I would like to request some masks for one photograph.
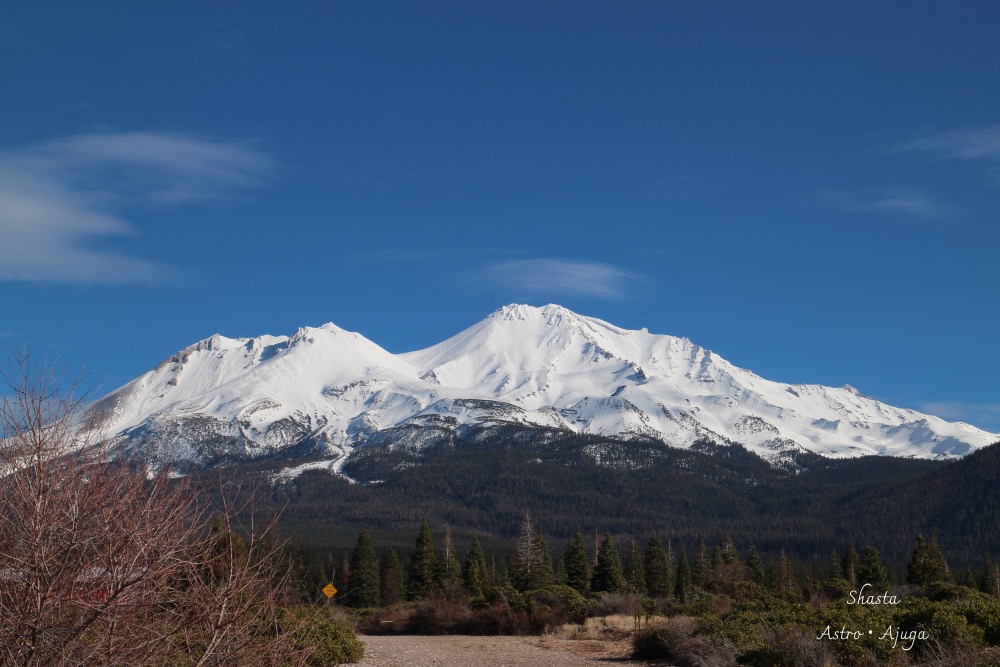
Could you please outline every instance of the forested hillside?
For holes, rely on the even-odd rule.
[[[425,516],[435,525],[450,525],[459,541],[474,533],[487,540],[514,536],[526,509],[555,541],[564,541],[579,528],[622,536],[662,535],[682,545],[693,545],[700,539],[719,544],[727,539],[756,544],[763,554],[784,551],[803,559],[821,559],[850,542],[876,545],[890,563],[904,561],[915,533],[935,533],[955,562],[980,561],[985,554],[999,552],[1000,447],[992,446],[959,462],[947,463],[879,457],[835,461],[806,454],[788,469],[776,469],[740,447],[704,446],[701,451],[678,450],[654,441],[628,441],[560,433],[490,430],[462,440],[420,450],[383,445],[362,448],[343,471],[360,484],[323,472],[308,472],[287,483],[268,483],[267,503],[283,510],[283,529],[297,540],[331,550],[348,547],[359,528],[370,529],[382,543],[408,548],[406,533]],[[272,479],[263,468],[255,472],[265,481]]]

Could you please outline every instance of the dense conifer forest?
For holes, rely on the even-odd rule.
[[[900,568],[908,558],[910,544],[916,534],[935,534],[955,564],[980,564],[987,553],[1000,553],[1000,446],[993,445],[954,463],[880,457],[834,460],[808,455],[774,468],[738,445],[723,447],[705,444],[688,451],[653,441],[622,441],[591,436],[492,429],[462,440],[416,450],[386,444],[360,448],[344,470],[359,484],[322,472],[306,472],[290,483],[275,484],[261,471],[268,493],[263,501],[267,509],[281,511],[284,534],[321,551],[334,552],[350,547],[359,529],[368,529],[377,543],[406,552],[411,546],[409,531],[425,517],[435,526],[449,525],[457,543],[466,547],[473,536],[494,549],[516,534],[527,509],[554,543],[563,544],[579,529],[610,534],[620,541],[655,534],[691,550],[700,538],[710,543],[754,544],[761,555],[772,558],[783,552],[805,562],[824,562],[832,549],[842,550],[849,542],[876,546],[888,564]]]
[[[935,535],[918,535],[907,543],[908,557],[904,567],[887,566],[876,546],[848,544],[843,550],[832,550],[823,566],[801,561],[782,550],[777,557],[762,558],[755,545],[699,540],[688,548],[656,535],[620,542],[609,533],[586,535],[579,528],[563,546],[552,550],[542,526],[525,510],[516,536],[493,552],[473,538],[465,549],[457,549],[447,525],[435,531],[426,519],[413,529],[409,554],[402,562],[395,548],[374,545],[368,530],[359,531],[353,548],[336,555],[302,547],[295,554],[305,594],[324,602],[323,588],[332,582],[338,591],[333,602],[350,608],[368,633],[473,634],[514,634],[552,632],[585,625],[588,618],[601,617],[605,628],[630,617],[636,657],[673,659],[677,665],[816,665],[993,664],[1000,641],[1000,569],[991,557],[978,566],[953,570]]]

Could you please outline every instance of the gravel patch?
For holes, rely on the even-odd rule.
[[[577,667],[646,665],[650,663],[627,660],[631,649],[631,641],[572,640],[542,637],[472,636],[360,636],[366,647],[364,659],[359,663],[359,667]]]

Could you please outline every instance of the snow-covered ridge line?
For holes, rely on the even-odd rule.
[[[293,454],[344,458],[357,446],[427,429],[453,430],[472,426],[513,424],[626,437],[652,437],[681,448],[706,439],[722,444],[739,442],[774,463],[802,450],[836,458],[874,454],[926,458],[961,457],[1000,438],[969,425],[886,405],[849,386],[792,385],[764,379],[683,338],[626,329],[552,305],[541,307],[513,304],[499,309],[480,322],[431,348],[395,355],[362,336],[333,325],[301,328],[291,335],[233,339],[215,335],[177,352],[143,375],[101,399],[92,407],[121,447],[142,449],[151,459],[182,460],[210,464]]]

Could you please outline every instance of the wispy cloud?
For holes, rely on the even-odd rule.
[[[87,134],[0,152],[0,280],[92,284],[156,283],[175,279],[183,273],[171,264],[131,255],[121,251],[100,248],[101,239],[138,235],[138,230],[122,211],[137,207],[160,207],[233,197],[238,191],[264,183],[277,169],[273,159],[245,144],[168,133],[129,132],[121,133]]]
[[[453,259],[474,256],[480,257],[487,256],[513,256],[526,254],[509,248],[486,246],[443,246],[425,247],[411,246],[406,248],[394,247],[388,247],[369,252],[356,253],[354,256],[365,262],[398,263],[418,262],[445,259]]]
[[[820,198],[829,205],[854,213],[870,213],[888,216],[913,218],[921,220],[943,220],[958,217],[966,213],[962,208],[944,201],[937,197],[919,189],[907,187],[894,187],[855,192],[826,191],[819,194]]]
[[[938,401],[921,403],[918,408],[923,412],[937,416],[944,419],[962,421],[972,424],[995,433],[1000,433],[1000,403],[987,404],[958,401]]]
[[[1000,125],[979,128],[958,128],[939,133],[912,139],[900,143],[891,148],[892,152],[923,151],[936,154],[942,157],[971,160],[987,160],[1000,161]]]
[[[1000,124],[978,128],[956,128],[935,134],[914,138],[895,145],[887,149],[886,153],[924,152],[942,158],[976,161],[992,163],[988,173],[1000,184]]]
[[[641,275],[612,265],[584,260],[546,259],[521,259],[493,263],[479,270],[476,275],[479,281],[493,286],[515,291],[524,295],[549,295],[580,296],[614,300],[628,297],[636,283],[642,280]]]

